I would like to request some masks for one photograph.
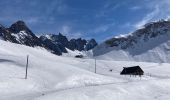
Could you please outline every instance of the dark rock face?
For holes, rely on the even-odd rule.
[[[54,42],[59,43],[65,47],[69,46],[68,45],[68,41],[69,42],[66,36],[63,36],[60,32],[59,35],[51,35],[51,40]]]
[[[61,44],[63,43],[57,42],[56,42],[50,38],[50,39],[45,36],[40,36],[40,39],[43,43],[46,48],[48,48],[54,52],[54,53],[58,55],[62,55],[62,53],[67,53],[67,51],[64,45]],[[54,35],[49,35],[52,36]],[[48,35],[48,37],[49,37],[49,36]],[[58,53],[59,54],[57,54],[57,53]]]
[[[43,36],[40,36],[40,40],[42,41],[43,45],[43,47],[49,50],[53,53],[58,55],[62,55],[62,52],[59,46],[60,45],[58,45],[54,43],[50,40],[47,38]]]
[[[79,38],[78,38],[75,43],[76,43],[77,48],[76,49],[80,51],[81,51],[85,50],[85,46],[87,42],[86,40]]]
[[[18,21],[16,22],[10,26],[9,30],[13,33],[19,33],[21,31],[25,31],[29,34],[34,35],[31,31],[26,25],[23,21]]]
[[[137,42],[136,38],[133,37],[133,36],[129,36],[127,37],[113,38],[109,40],[108,39],[105,43],[109,45],[111,47],[120,47],[122,49],[127,49],[127,48],[132,46]]]
[[[95,40],[93,39],[92,39],[88,42],[84,39],[79,38],[77,39],[71,39],[69,42],[66,36],[64,36],[60,33],[57,35],[52,34],[50,35],[45,36],[48,37],[53,43],[57,43],[59,45],[63,48],[67,48],[71,50],[76,50],[81,51],[86,50],[87,51],[94,48],[96,45],[97,47],[97,44]],[[64,49],[61,51],[66,52]]]
[[[75,50],[77,47],[76,43],[76,39],[71,39],[69,42],[68,46],[66,47],[69,48],[71,50]]]
[[[88,42],[85,48],[86,52],[87,51],[92,49],[98,45],[96,41],[94,40],[96,39],[92,39],[89,41]]]
[[[54,44],[58,45],[62,52],[67,53],[67,51],[65,47],[69,46],[68,45],[68,41],[69,42],[67,38],[65,37],[67,36],[63,36],[60,32],[59,35],[56,35],[52,34],[47,36],[51,39],[48,40],[51,40]]]
[[[35,35],[26,25],[23,21],[17,21],[16,23],[12,24],[10,28],[8,30],[12,33],[14,33],[11,35],[15,36],[16,40],[18,40],[19,43],[22,44],[29,46],[33,46],[31,47],[38,46],[42,46],[42,44],[38,37],[36,36]]]
[[[69,44],[67,48],[68,48],[72,50],[79,50],[80,51],[85,50],[85,46],[87,42],[86,40],[79,38],[77,39],[71,39]]]
[[[85,50],[89,50],[95,47],[96,45],[96,44],[95,40],[89,40],[92,42],[88,42],[88,45],[86,40],[80,38],[76,39],[72,39],[69,41],[66,36],[65,36],[60,33],[57,35],[52,34],[38,37],[31,31],[23,21],[17,21],[17,22],[13,24],[8,28],[3,27],[5,26],[0,25],[0,35],[1,39],[15,43],[16,43],[33,47],[38,46],[43,47],[55,54],[58,55],[62,55],[62,53],[67,53],[66,47],[67,48],[71,50],[78,50],[80,51]],[[86,45],[87,43],[87,47]]]
[[[14,37],[14,36],[11,35],[10,31],[5,28],[4,26],[0,25],[0,35],[1,39],[6,40],[4,41],[9,41],[14,43],[18,43]]]

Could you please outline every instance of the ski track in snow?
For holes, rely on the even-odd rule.
[[[21,95],[17,95],[11,96],[1,97],[0,99],[7,100],[13,100],[11,99],[15,100],[13,98],[17,98],[16,100],[33,100],[37,98],[42,98],[44,96],[49,95],[51,94],[65,91],[79,89],[83,89],[93,87],[107,86],[111,85],[109,86],[118,85],[124,85],[126,83],[134,83],[146,81],[159,80],[161,80],[170,79],[170,77],[165,76],[161,77],[156,75],[152,75],[152,77],[155,77],[159,79],[146,80],[130,81],[131,80],[124,82],[116,82],[110,83],[96,84],[84,86],[79,87],[67,88],[63,89],[51,90],[40,92],[30,93],[26,94],[28,93],[25,94],[25,93]]]
[[[134,83],[146,81],[158,80],[170,79],[170,77],[168,78],[163,77],[165,78],[163,79],[161,79],[159,76],[160,79],[145,80],[141,81],[142,80],[138,81],[133,81],[119,82],[111,83],[97,84],[87,86],[79,87],[70,88],[64,89],[55,90],[42,92],[38,95],[32,98],[28,99],[23,99],[26,100],[32,100],[33,98],[33,100],[38,98],[42,98],[44,96],[49,95],[55,93],[66,91],[71,90],[79,89],[83,89],[93,87],[107,86],[111,85],[109,86],[118,85],[124,85],[126,83]]]

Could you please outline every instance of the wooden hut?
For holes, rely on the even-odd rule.
[[[139,67],[141,66],[134,66],[132,67],[123,67],[123,69],[121,73],[119,74],[124,75],[143,75],[144,73],[144,71]]]
[[[83,58],[83,55],[76,55],[75,58]]]

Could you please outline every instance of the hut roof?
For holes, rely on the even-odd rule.
[[[124,68],[120,74],[132,74],[139,75],[143,75],[144,71],[139,67],[141,66],[135,66],[131,67],[122,67]]]
[[[77,55],[74,57],[79,58],[83,58],[83,55]]]

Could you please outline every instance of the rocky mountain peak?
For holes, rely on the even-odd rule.
[[[96,45],[97,47],[97,44],[95,40],[93,39],[92,39],[88,41],[84,39],[80,38],[75,39],[73,38],[70,40],[67,39],[67,37],[60,33],[58,34],[53,34],[41,36],[42,41],[44,38],[44,36],[50,40],[54,43],[60,45],[60,47],[62,46],[71,50],[76,50],[81,51],[85,50],[86,51],[93,49]],[[65,51],[64,48],[63,50]]]
[[[27,26],[24,21],[19,20],[19,21],[16,22],[9,27],[9,30],[13,33],[19,33],[20,31],[24,31],[32,35],[33,35],[33,33]]]
[[[0,26],[0,36],[3,40],[8,41],[15,43],[16,43],[33,47],[38,46],[43,47],[48,50],[57,55],[62,55],[62,53],[67,53],[66,47],[67,48],[71,50],[79,50],[79,51],[92,49],[93,46],[88,47],[88,49],[85,49],[87,41],[84,39],[80,39],[82,38],[68,40],[67,37],[60,33],[58,34],[53,34],[43,35],[39,37],[36,36],[27,26],[24,21],[20,20],[13,24],[8,28],[6,28],[1,25]]]
[[[90,39],[92,40],[88,41],[86,46],[85,49],[87,51],[92,49],[98,45],[96,41],[94,40],[96,39]]]
[[[57,42],[61,42],[65,44],[64,42],[68,42],[68,41],[67,37],[63,35],[60,33],[58,35],[54,34],[53,35],[52,33],[50,37],[52,41]]]
[[[152,22],[145,25],[144,26],[142,29],[139,29],[132,33],[127,36],[123,37],[118,37],[120,38],[115,37],[110,39],[104,42],[108,45],[112,47],[117,47],[122,49],[126,49],[130,47],[134,47],[134,45],[142,41],[146,42],[150,40],[151,38],[155,38],[161,35],[168,34],[166,33],[170,32],[170,21],[161,20],[161,21],[156,22]]]
[[[104,58],[112,59],[113,58],[115,60],[125,60],[144,61],[156,61],[166,62],[170,60],[169,56],[166,56],[169,54],[170,42],[170,21],[160,20],[162,21],[147,23],[143,28],[139,29],[128,35],[123,35],[115,37],[112,38],[102,43],[93,49],[93,52],[94,56],[105,56]]]

